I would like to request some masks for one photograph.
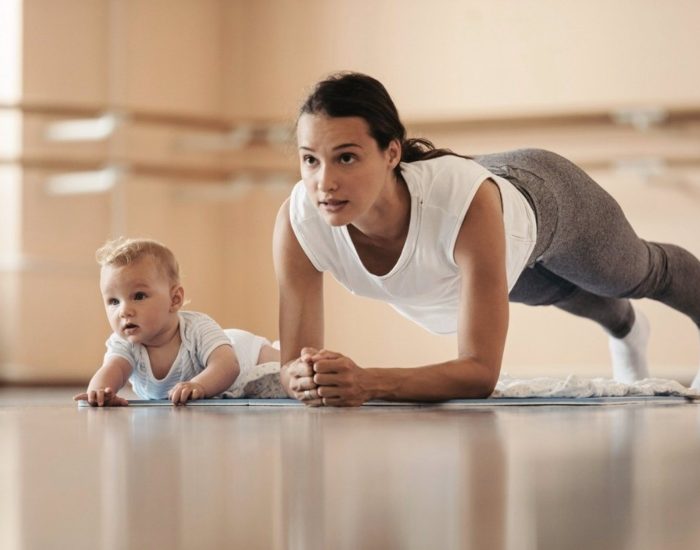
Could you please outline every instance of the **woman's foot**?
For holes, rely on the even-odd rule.
[[[635,307],[635,321],[629,333],[622,338],[609,337],[609,347],[611,355],[613,370],[613,378],[617,381],[625,383],[631,383],[648,377],[647,348],[650,331],[649,323],[646,316]],[[696,376],[696,380],[700,385],[700,380]]]
[[[691,389],[694,389],[700,391],[700,370],[699,370],[692,382],[690,386]]]

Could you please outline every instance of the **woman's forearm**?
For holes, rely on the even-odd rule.
[[[412,368],[366,368],[363,382],[372,399],[396,401],[437,401],[462,398],[486,398],[493,392],[498,378],[498,368],[491,367],[470,359],[458,359],[439,364]]]

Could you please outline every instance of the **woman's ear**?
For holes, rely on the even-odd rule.
[[[388,158],[390,166],[393,170],[398,165],[401,160],[402,148],[400,143],[398,139],[393,139],[389,144],[387,148]]]
[[[170,312],[176,312],[183,306],[184,302],[184,288],[180,285],[174,285],[171,289],[170,296],[171,294],[171,301]]]

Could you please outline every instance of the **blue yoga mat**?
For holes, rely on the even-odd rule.
[[[677,404],[700,403],[700,400],[677,396],[634,396],[630,397],[584,397],[570,398],[548,397],[514,398],[460,399],[434,403],[418,402],[404,402],[372,401],[365,403],[363,407],[383,407],[440,408],[455,409],[479,407],[508,406],[548,406],[554,405],[577,406],[600,405],[641,404]],[[186,406],[191,407],[212,406],[247,407],[305,407],[302,403],[293,399],[242,399],[207,399],[188,402]],[[172,406],[170,400],[129,400],[129,406]],[[90,407],[86,401],[79,401],[78,407]]]

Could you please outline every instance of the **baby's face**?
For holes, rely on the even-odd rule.
[[[178,303],[174,301],[173,291],[178,285],[172,285],[151,256],[145,256],[132,263],[124,266],[104,266],[101,271],[100,286],[106,311],[112,330],[129,342],[142,344],[147,346],[163,344],[177,320]]]

